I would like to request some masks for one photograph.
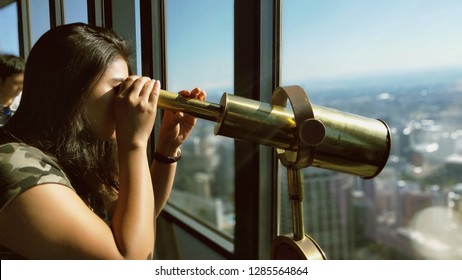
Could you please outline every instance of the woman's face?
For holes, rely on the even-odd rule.
[[[113,61],[113,63],[109,65],[98,84],[90,95],[86,108],[86,117],[95,136],[99,140],[115,140],[115,126],[114,103],[114,98],[118,91],[118,87],[128,76],[128,67],[126,62],[123,58],[119,57]]]

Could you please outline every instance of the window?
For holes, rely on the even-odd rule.
[[[12,2],[12,3],[0,8],[0,54],[3,53],[11,54],[19,56],[20,55],[19,42],[18,23],[17,25],[18,19],[17,6],[16,2]]]
[[[28,1],[29,5],[30,21],[30,26],[31,38],[32,46],[44,33],[50,29],[50,21],[49,0],[36,0],[34,1]]]
[[[87,1],[85,0],[71,0],[73,1],[66,0],[68,1],[64,1],[64,13],[65,23],[81,22],[88,23],[87,8]]]
[[[460,126],[462,102],[460,98],[462,91],[462,25],[459,18],[462,11],[462,3],[455,1],[319,1],[283,0],[282,37],[282,85],[298,84],[308,91],[311,101],[315,104],[386,121],[392,131],[392,148],[388,163],[379,176],[369,180],[362,180],[357,177],[310,167],[304,170],[305,192],[305,230],[323,249],[329,259],[462,259],[462,241],[460,233],[462,228],[462,179],[460,172],[462,165],[462,131]],[[291,233],[290,207],[284,203],[280,230]],[[287,201],[287,182],[281,171],[282,201]]]
[[[167,65],[168,73],[168,90],[175,92],[184,89],[189,90],[199,86],[206,91],[208,101],[218,103],[224,92],[233,92],[233,1],[229,0],[225,1],[203,0],[198,1],[178,0],[166,0]],[[204,224],[229,237],[233,236],[234,228],[234,150],[233,139],[213,135],[214,123],[205,120],[199,119],[193,133],[182,147],[183,157],[177,168],[175,183],[169,202],[175,207],[182,210]]]

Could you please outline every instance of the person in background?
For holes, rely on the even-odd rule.
[[[17,109],[19,105],[21,97],[21,93],[23,85],[24,74],[25,68],[25,62],[23,58],[16,56],[3,54],[5,55],[0,55],[0,104],[1,108],[0,117],[0,126],[2,126],[10,119]]]
[[[155,121],[160,88],[159,81],[131,74],[127,44],[122,38],[109,30],[80,23],[59,26],[48,31],[34,45],[27,60],[21,104],[15,114],[0,131],[0,242],[2,258],[51,259],[153,259],[156,231],[156,218],[163,208],[170,194],[178,161],[181,155],[180,146],[188,137],[196,122],[196,118],[180,112],[164,112],[157,139],[153,162],[148,162],[147,145]],[[179,92],[183,97],[204,100],[207,94],[198,87],[190,91],[184,90]]]

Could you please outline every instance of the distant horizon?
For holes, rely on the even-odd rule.
[[[421,69],[416,69],[412,71],[389,72],[375,73],[366,73],[354,75],[348,75],[333,77],[326,77],[314,79],[307,77],[300,80],[292,80],[281,82],[280,86],[299,85],[307,91],[317,90],[322,92],[341,89],[345,89],[353,87],[358,88],[362,88],[386,86],[388,84],[393,83],[397,86],[416,86],[420,85],[424,86],[429,84],[455,82],[459,81],[462,85],[462,65],[458,66],[452,66]],[[221,96],[224,92],[232,94],[234,93],[229,91],[233,88],[233,85],[209,87],[210,92],[209,97],[216,99],[217,95]]]
[[[462,65],[458,66],[452,66],[433,68],[409,70],[405,71],[374,73],[366,73],[354,75],[349,75],[334,77],[329,77],[314,79],[307,78],[302,81],[287,81],[287,84],[298,82],[307,86],[310,83],[316,86],[324,86],[327,84],[335,83],[335,86],[331,86],[331,90],[338,86],[346,87],[372,87],[383,86],[393,82],[397,86],[405,86],[428,85],[439,83],[457,82],[462,83]]]
[[[462,64],[444,65],[432,67],[421,68],[399,69],[391,70],[375,71],[363,72],[348,74],[341,74],[329,76],[330,75],[322,76],[318,76],[310,79],[317,81],[332,80],[352,80],[370,78],[386,77],[404,75],[425,75],[430,73],[451,72],[462,72]],[[301,79],[306,79],[310,77],[306,77]],[[291,79],[294,80],[299,80],[297,79]]]

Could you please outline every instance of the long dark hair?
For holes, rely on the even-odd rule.
[[[117,160],[114,141],[99,141],[93,135],[84,114],[87,99],[109,65],[118,57],[124,58],[129,66],[129,51],[126,41],[109,30],[80,23],[58,26],[46,32],[34,45],[27,60],[22,99],[18,110],[4,128],[21,141],[38,148],[55,158],[66,173],[80,197],[93,209],[103,207],[114,197],[118,189]]]

